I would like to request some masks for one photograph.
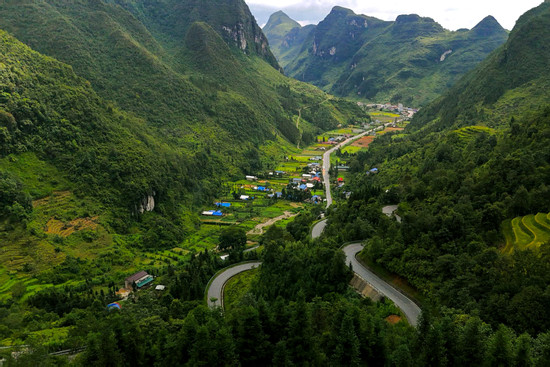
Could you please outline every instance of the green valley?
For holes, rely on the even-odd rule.
[[[471,29],[447,30],[430,18],[410,14],[388,22],[336,6],[319,25],[302,26],[282,12],[274,13],[262,31],[244,0],[33,0],[0,2],[0,366],[442,366],[546,366],[550,360],[550,20],[549,0],[522,15],[509,33],[490,15]],[[292,7],[317,10],[320,2],[301,2]],[[389,4],[370,4],[375,10]]]

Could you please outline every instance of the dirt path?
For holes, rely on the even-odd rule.
[[[284,214],[278,217],[274,218],[271,219],[266,222],[258,224],[255,228],[247,232],[247,236],[248,235],[260,234],[259,235],[263,234],[264,228],[270,226],[278,221],[294,217],[298,214],[293,214],[289,211],[285,211]]]

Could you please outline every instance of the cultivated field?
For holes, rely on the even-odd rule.
[[[522,217],[517,217],[511,220],[508,220],[503,223],[503,232],[506,240],[506,244],[503,250],[506,253],[511,253],[516,249],[520,250],[531,249],[537,249],[544,243],[550,242],[550,213],[539,213],[535,215],[529,215]]]

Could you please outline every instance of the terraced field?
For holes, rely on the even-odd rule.
[[[454,133],[456,133],[460,139],[466,141],[470,140],[474,138],[479,134],[483,132],[487,133],[491,135],[495,134],[496,130],[493,129],[485,126],[468,126],[454,131]]]
[[[538,249],[541,245],[550,241],[550,213],[539,213],[535,215],[529,215],[522,217],[517,217],[511,220],[508,220],[503,223],[503,232],[506,240],[506,244],[503,250],[506,253],[511,253],[516,249],[522,250],[529,249]]]

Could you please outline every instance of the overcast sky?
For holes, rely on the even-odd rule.
[[[414,13],[423,16],[431,17],[447,29],[454,30],[461,28],[471,28],[488,15],[494,16],[504,28],[511,30],[519,16],[532,8],[541,4],[544,0],[415,0],[386,0],[380,1],[364,0],[253,0],[245,0],[260,26],[265,25],[270,15],[276,11],[282,10],[294,19],[302,24],[316,24],[326,17],[332,8],[337,5],[351,9],[356,13],[375,17],[385,20],[394,20],[399,14],[410,14]]]

